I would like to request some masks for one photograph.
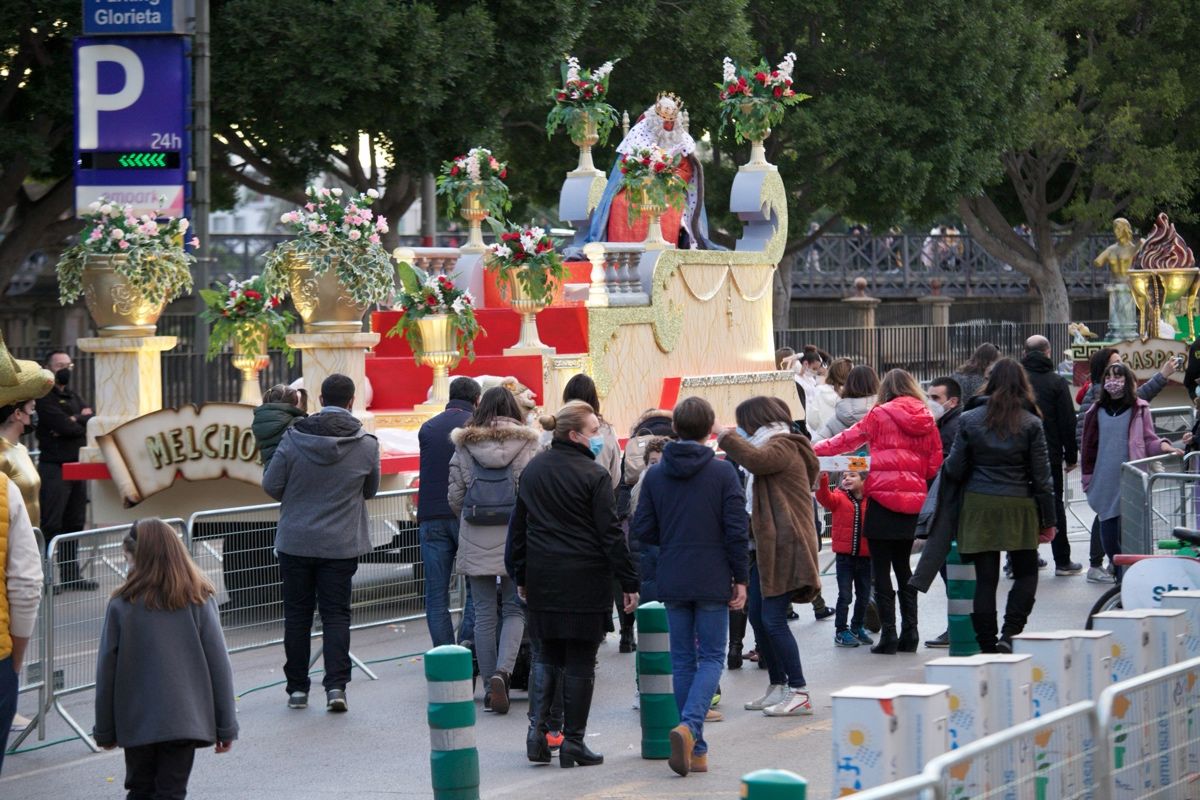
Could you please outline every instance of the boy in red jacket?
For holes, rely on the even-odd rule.
[[[863,627],[863,620],[871,588],[871,563],[867,540],[861,531],[868,501],[863,497],[864,473],[848,471],[844,473],[839,488],[833,488],[829,483],[829,475],[823,472],[819,478],[816,498],[821,505],[832,512],[832,546],[836,559],[836,573],[839,591],[836,608],[834,645],[844,647],[855,647],[874,643]],[[853,595],[854,610],[848,627],[846,619]]]

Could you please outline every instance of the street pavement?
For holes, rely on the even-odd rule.
[[[787,768],[810,780],[809,798],[829,797],[832,783],[830,693],[849,685],[922,680],[923,662],[947,653],[922,647],[916,655],[876,656],[865,648],[845,649],[833,647],[833,620],[814,621],[810,606],[795,606],[801,618],[793,622],[815,711],[811,717],[773,719],[741,708],[743,702],[763,694],[767,674],[748,662],[741,671],[726,672],[722,680],[724,721],[705,727],[710,746],[710,772],[679,779],[663,761],[641,760],[638,712],[632,710],[634,656],[618,654],[615,635],[602,646],[587,743],[605,755],[604,765],[563,772],[557,765],[534,766],[524,759],[527,702],[518,693],[508,716],[479,713],[477,726],[482,798],[678,798],[738,797],[740,776],[761,768]],[[317,800],[360,797],[431,798],[425,686],[420,653],[429,646],[424,621],[419,621],[353,633],[352,649],[359,658],[372,662],[379,679],[371,682],[357,670],[349,690],[349,714],[327,714],[319,703],[303,711],[287,710],[282,685],[259,688],[281,680],[282,647],[239,653],[233,659],[242,737],[228,755],[199,752],[190,783],[191,799]],[[71,741],[6,757],[0,798],[75,800],[123,797],[124,763],[119,751],[91,754],[80,741]],[[1087,583],[1082,575],[1056,578],[1051,567],[1041,571],[1038,598],[1028,630],[1049,630],[1081,627],[1091,606],[1107,586]],[[934,637],[946,627],[946,600],[940,583],[920,599],[921,639]],[[64,697],[64,707],[90,729],[92,719],[91,693]],[[1086,531],[1072,530],[1074,559],[1087,564]],[[56,715],[48,723],[46,743],[72,735]],[[831,574],[825,580],[824,597],[833,605],[837,584]],[[33,715],[34,697],[22,696],[21,713]],[[317,676],[312,700],[321,698]],[[1002,579],[1001,594],[1012,584]],[[39,745],[34,736],[23,747]]]

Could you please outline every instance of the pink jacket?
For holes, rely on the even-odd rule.
[[[1148,402],[1137,397],[1130,419],[1128,442],[1128,461],[1137,460],[1160,454],[1162,444],[1168,442],[1156,435]],[[1098,424],[1097,415],[1100,411],[1100,405],[1097,400],[1087,411],[1084,420],[1081,448],[1082,485],[1085,490],[1090,486],[1098,450]]]

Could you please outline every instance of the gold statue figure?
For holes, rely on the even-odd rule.
[[[1109,325],[1108,338],[1120,341],[1134,338],[1138,331],[1134,301],[1129,283],[1129,274],[1136,256],[1142,244],[1140,240],[1135,243],[1132,227],[1126,218],[1116,218],[1113,222],[1113,231],[1117,241],[1099,254],[1093,262],[1097,268],[1109,268],[1113,279],[1107,286],[1109,301]]]

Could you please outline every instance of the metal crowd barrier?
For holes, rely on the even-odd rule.
[[[1111,780],[1109,784],[1112,800],[1151,798],[1162,800],[1197,797],[1200,788],[1200,721],[1197,717],[1200,697],[1200,662],[1198,658],[1160,669],[1109,687],[1102,693],[1098,702],[1099,718],[1107,753],[1110,757]]]
[[[1091,702],[1082,702],[1050,713],[972,742],[931,760],[922,775],[936,779],[938,798],[1012,798],[1016,800],[1107,800],[1096,788],[1096,777],[1104,757],[1098,750],[1101,739],[1096,705]]]
[[[1200,474],[1184,472],[1181,460],[1177,456],[1163,454],[1122,464],[1121,489],[1121,541],[1122,553],[1152,554],[1158,541],[1171,538],[1173,528],[1180,526],[1193,527],[1192,523],[1196,520],[1196,485],[1200,480]]]
[[[46,716],[52,711],[56,712],[93,751],[99,751],[88,732],[61,706],[62,697],[94,688],[96,665],[104,618],[111,593],[125,580],[127,569],[122,543],[131,525],[114,526],[57,535],[48,544],[44,566],[45,579],[41,618],[41,691],[36,722],[39,732],[43,730]],[[98,584],[97,590],[73,591],[63,584],[57,567],[60,556],[70,557],[72,553],[79,566],[79,575]],[[186,528],[183,519],[164,520],[174,527],[186,542]],[[15,750],[32,730],[32,724],[11,744]]]

